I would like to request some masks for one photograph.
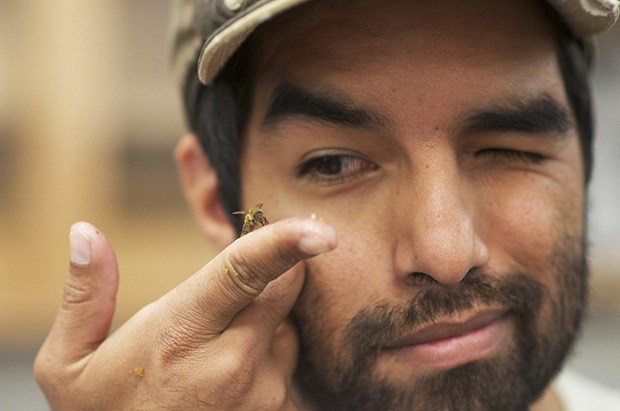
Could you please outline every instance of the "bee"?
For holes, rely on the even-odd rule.
[[[233,212],[235,214],[245,215],[241,233],[241,237],[242,236],[259,228],[269,224],[261,209],[263,205],[262,203],[256,205],[248,210],[247,212],[242,210]]]

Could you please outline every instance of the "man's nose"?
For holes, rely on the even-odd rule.
[[[476,195],[471,184],[459,172],[457,167],[440,169],[433,172],[429,169],[408,181],[407,194],[408,200],[401,214],[402,236],[396,251],[397,270],[409,280],[429,277],[442,284],[451,285],[459,282],[474,268],[484,265],[488,259],[488,249],[478,231],[481,227],[479,213],[476,208]]]

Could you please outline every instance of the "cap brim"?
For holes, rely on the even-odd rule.
[[[577,1],[559,0],[547,0],[548,3],[560,14],[576,36],[583,37],[588,37],[607,30],[613,26],[618,19],[620,11],[619,0],[581,0]]]
[[[271,0],[259,2],[241,13],[226,24],[216,30],[207,40],[203,46],[198,61],[198,75],[201,82],[208,85],[217,75],[230,58],[240,46],[259,25],[288,10],[300,4],[310,1],[311,0]]]

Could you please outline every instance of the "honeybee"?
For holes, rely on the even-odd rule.
[[[241,237],[242,236],[259,228],[269,224],[261,209],[264,204],[260,203],[249,209],[247,212],[242,210],[233,212],[233,214],[245,215],[241,233]]]

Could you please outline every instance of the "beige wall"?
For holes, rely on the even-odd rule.
[[[150,1],[37,0],[0,2],[0,345],[38,345],[52,321],[59,299],[68,257],[68,231],[72,222],[85,219],[99,226],[116,247],[121,269],[121,286],[117,324],[192,273],[209,259],[213,250],[202,238],[183,202],[178,187],[170,151],[183,128],[173,76],[168,72],[164,48],[168,1]],[[596,304],[616,309],[620,261],[612,256],[620,247],[618,239],[613,227],[595,253]],[[618,182],[619,168],[612,160],[595,176],[601,181]],[[608,81],[620,74],[618,58],[605,59],[612,69],[601,68],[598,81]],[[604,183],[597,186],[601,203],[614,202],[620,207],[620,197]],[[606,37],[605,53],[612,53],[620,50],[619,29]],[[617,160],[620,149],[612,144],[611,148]],[[597,227],[611,220],[600,217]],[[615,138],[608,130],[606,140]]]
[[[171,154],[173,145],[183,130],[176,89],[163,54],[168,1],[100,1],[41,0],[0,2],[0,152],[0,333],[0,344],[38,344],[51,322],[58,303],[68,258],[68,231],[72,222],[84,219],[96,223],[116,247],[121,269],[121,289],[118,300],[118,322],[171,288],[209,259],[213,253],[196,228],[178,190]]]

